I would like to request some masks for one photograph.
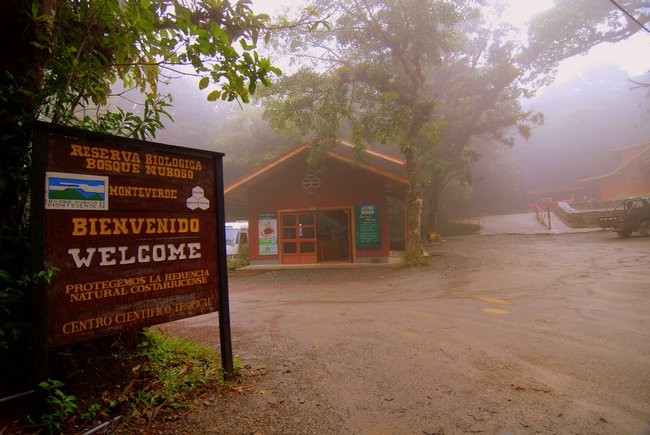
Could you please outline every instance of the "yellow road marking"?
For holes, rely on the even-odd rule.
[[[497,308],[483,308],[480,310],[487,313],[498,314],[511,314],[509,311]]]
[[[501,299],[490,297],[480,297],[479,299],[484,301],[490,303],[501,305],[511,305],[511,303],[507,301]]]

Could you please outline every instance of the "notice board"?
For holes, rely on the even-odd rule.
[[[364,250],[376,250],[381,248],[381,235],[380,222],[379,205],[357,205],[355,211],[355,240],[357,249]]]
[[[277,255],[278,252],[277,217],[275,213],[260,213],[258,224],[259,255]]]
[[[42,298],[47,345],[54,347],[207,313],[219,311],[222,346],[230,346],[224,230],[222,154],[88,132],[82,130],[39,124],[34,135],[33,163],[33,224],[36,267],[57,269]]]

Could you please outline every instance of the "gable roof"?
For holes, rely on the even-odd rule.
[[[356,149],[352,143],[339,139],[334,147],[326,152],[328,157],[345,163],[382,177],[386,179],[407,187],[409,183],[405,173],[405,162],[398,158],[373,150],[362,150],[362,162],[355,158]],[[225,186],[224,191],[226,199],[244,203],[247,202],[247,194],[250,187],[269,178],[299,158],[305,158],[309,150],[310,142],[305,142],[286,152],[269,162],[255,169]]]
[[[598,180],[608,178],[620,173],[628,166],[633,162],[637,160],[646,154],[650,153],[650,142],[629,146],[617,148],[610,151],[617,152],[626,151],[639,148],[639,152],[635,154],[633,158],[623,163],[610,172],[600,175],[579,180],[580,183],[589,182]]]

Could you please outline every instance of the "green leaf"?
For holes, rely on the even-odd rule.
[[[255,48],[255,45],[253,44],[248,44],[246,40],[242,39],[241,41],[240,39],[240,44],[244,50],[251,50]]]
[[[202,77],[200,81],[199,82],[199,89],[202,90],[208,87],[209,83],[210,82],[209,77]]]
[[[207,97],[207,100],[213,102],[217,100],[221,96],[221,92],[217,90],[213,90]]]

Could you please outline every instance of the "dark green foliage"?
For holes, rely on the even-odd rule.
[[[29,336],[31,315],[30,307],[31,307],[30,293],[34,286],[44,281],[49,281],[57,270],[53,268],[35,274],[27,273],[18,278],[14,277],[10,270],[0,269],[0,349],[8,349],[14,346],[18,343],[24,343]]]
[[[41,416],[41,421],[47,428],[49,432],[59,432],[68,418],[74,413],[77,408],[75,396],[67,394],[60,388],[64,385],[59,381],[50,379],[39,383],[39,387],[47,391],[46,403],[48,408],[45,413]]]
[[[153,139],[168,115],[172,97],[159,93],[159,83],[180,75],[201,76],[200,88],[205,89],[207,98],[247,102],[259,83],[269,85],[269,76],[281,74],[279,70],[254,50],[269,17],[253,14],[249,1],[181,0],[7,0],[0,15],[0,34],[4,42],[0,56],[0,140],[3,158],[0,168],[0,309],[3,315],[0,321],[0,346],[6,347],[23,337],[30,322],[30,290],[35,283],[48,277],[49,272],[31,275],[29,235],[29,205],[31,165],[31,128],[34,121],[41,120],[142,139]],[[129,109],[107,107],[113,90],[120,88],[122,97],[132,90],[137,96],[126,99]]]

